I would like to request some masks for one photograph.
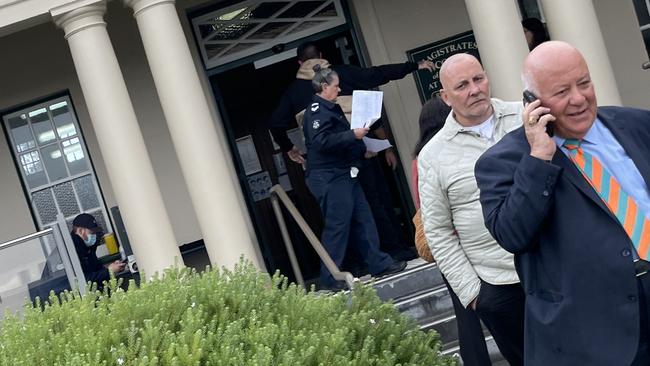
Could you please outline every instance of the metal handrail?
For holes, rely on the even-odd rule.
[[[53,228],[47,228],[47,229],[34,233],[23,236],[0,244],[0,250],[6,249],[28,241],[49,235],[53,232]]]
[[[71,237],[64,235],[67,226],[63,215],[59,213],[53,227],[49,227],[41,231],[26,235],[0,244],[0,250],[7,249],[29,241],[43,237],[52,234],[63,263],[68,281],[73,288],[76,285],[81,295],[85,295],[86,291],[86,286],[85,277],[74,247]]]
[[[299,284],[304,287],[305,285],[299,265],[296,258],[292,242],[289,236],[285,221],[279,206],[278,200],[280,200],[296,222],[311,245],[334,278],[339,281],[345,281],[348,287],[352,289],[354,285],[355,279],[350,272],[341,271],[331,258],[320,241],[311,229],[280,184],[273,186],[270,190],[272,203],[276,218],[278,222],[285,246],[287,250],[293,271]]]

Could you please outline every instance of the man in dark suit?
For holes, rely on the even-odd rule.
[[[526,292],[525,336],[526,365],[650,365],[648,310],[650,290],[650,274],[646,274],[648,249],[650,238],[650,194],[648,190],[650,179],[650,111],[618,107],[597,107],[595,92],[585,60],[575,48],[564,42],[553,41],[544,43],[531,52],[524,63],[524,85],[539,98],[526,106],[523,114],[524,126],[506,136],[478,160],[475,170],[486,226],[502,247],[515,254],[515,262]],[[553,124],[554,136],[547,134],[548,124]]]

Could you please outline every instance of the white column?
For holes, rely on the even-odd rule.
[[[599,105],[621,105],[621,100],[617,85],[592,0],[543,0],[540,1],[546,20],[551,39],[564,41],[569,43],[581,51],[587,62],[595,88]]]
[[[522,89],[521,76],[522,64],[528,53],[528,49],[515,2],[514,0],[465,0],[467,9],[479,50],[482,63],[488,74],[493,96],[510,101],[521,100]]]
[[[55,23],[65,31],[78,77],[100,148],[139,267],[150,277],[155,273],[178,263],[182,266],[182,260],[162,198],[127,89],[106,29],[106,24],[103,19],[106,8],[105,2],[101,2],[69,11],[65,9],[52,10]]]
[[[257,243],[253,233],[250,229],[250,220],[243,204],[241,192],[234,174],[228,163],[231,158],[228,147],[223,145],[218,135],[185,37],[178,16],[173,0],[124,0],[133,9],[160,100],[196,213],[211,262],[228,267],[233,267],[242,255],[258,265],[255,247]]]

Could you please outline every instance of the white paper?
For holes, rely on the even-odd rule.
[[[372,91],[354,90],[352,98],[352,106],[351,127],[352,129],[369,127],[381,117],[383,95],[383,91]]]
[[[306,153],[306,149],[305,140],[302,128],[296,127],[298,128],[294,128],[287,131],[288,136],[290,140],[301,152]]]
[[[368,151],[376,153],[392,147],[391,143],[386,139],[376,139],[365,137],[363,137],[363,141],[365,144]]]
[[[253,174],[262,170],[260,161],[259,161],[254,142],[251,135],[249,135],[236,139],[237,148],[244,168],[245,174],[248,175]]]

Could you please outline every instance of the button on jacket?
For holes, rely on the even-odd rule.
[[[509,132],[521,126],[521,114],[523,107],[522,102],[506,102],[492,98],[492,104],[494,111],[494,132],[492,142],[478,133],[466,129],[455,120],[453,113],[448,116],[444,126],[425,146],[418,157],[419,189],[422,218],[426,237],[437,264],[465,307],[478,295],[480,288],[480,279],[494,285],[500,285],[518,283],[519,279],[515,270],[513,255],[500,247],[486,229],[479,200],[479,192],[474,174],[474,165],[483,152]]]

